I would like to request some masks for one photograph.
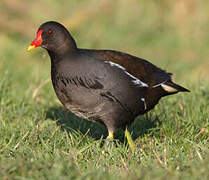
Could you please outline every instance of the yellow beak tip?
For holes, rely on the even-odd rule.
[[[35,45],[30,45],[27,50],[27,51],[31,51],[32,49],[36,48]]]

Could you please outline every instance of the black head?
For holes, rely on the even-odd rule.
[[[76,49],[76,45],[74,40],[71,36],[69,32],[64,26],[59,23],[52,21],[50,21],[45,23],[40,26],[37,32],[37,36],[35,40],[31,43],[28,49],[29,50],[30,50],[39,46],[40,46],[48,50],[49,51],[54,52],[54,53],[67,51],[69,52]]]

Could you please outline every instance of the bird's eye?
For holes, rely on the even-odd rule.
[[[48,31],[48,35],[51,35],[53,32],[50,28]]]

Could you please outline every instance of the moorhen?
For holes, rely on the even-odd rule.
[[[47,50],[51,60],[51,76],[52,82],[56,95],[64,106],[70,111],[78,116],[91,121],[95,121],[104,124],[107,128],[109,133],[109,137],[113,138],[114,131],[118,128],[123,128],[132,122],[138,115],[143,114],[154,108],[154,107],[162,97],[180,92],[188,92],[190,91],[172,82],[171,74],[157,67],[151,63],[145,60],[122,52],[111,50],[79,49],[76,45],[75,41],[67,29],[58,22],[51,21],[45,23],[40,26],[37,32],[37,36],[33,42],[29,46],[28,51],[39,46]]]

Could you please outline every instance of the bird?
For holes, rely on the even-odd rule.
[[[28,50],[29,51],[39,46],[47,50],[51,60],[51,78],[54,90],[58,98],[65,108],[78,116],[87,120],[100,123],[106,126],[108,133],[108,138],[113,139],[115,130],[119,128],[124,129],[134,121],[137,116],[144,114],[153,109],[158,102],[163,97],[181,92],[190,92],[189,90],[173,82],[171,78],[172,74],[165,71],[144,59],[122,52],[114,50],[108,50],[88,49],[78,48],[74,39],[64,25],[54,21],[49,21],[44,23],[39,28],[35,40],[29,45]],[[128,145],[133,146],[132,140]],[[131,136],[127,130],[127,136]]]

